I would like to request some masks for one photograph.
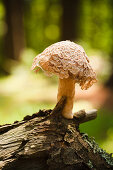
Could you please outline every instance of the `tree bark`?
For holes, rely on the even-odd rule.
[[[109,169],[113,169],[113,158],[108,154],[98,147],[96,143],[90,139],[88,137],[86,134],[81,134],[79,131],[79,126],[80,118],[75,116],[75,119],[69,120],[62,117],[61,113],[66,101],[65,97],[62,101],[61,99],[53,111],[51,110],[40,111],[32,116],[26,116],[22,121],[14,123],[10,125],[5,125],[0,127],[0,169],[3,170],[51,170],[75,170],[75,169],[79,170],[100,169],[104,170]],[[83,120],[86,115],[83,116],[83,110],[80,114]]]

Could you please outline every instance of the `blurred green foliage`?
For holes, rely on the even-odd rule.
[[[40,52],[49,45],[55,42],[60,40],[60,19],[62,15],[62,8],[59,0],[48,1],[46,0],[36,0],[32,1],[25,1],[25,13],[24,21],[26,37],[27,46],[34,49],[39,53]]]
[[[35,0],[33,1],[25,1],[25,17],[24,19],[27,44],[30,47],[34,49],[38,52],[40,52],[46,47],[54,42],[58,41],[60,40],[61,32],[61,18],[63,14],[63,9],[60,1],[58,0],[49,1],[41,0]],[[112,24],[113,15],[112,10],[112,1],[110,0],[94,0],[96,1],[89,0],[83,1],[83,0],[79,3],[81,3],[81,7],[80,12],[81,10],[80,23],[80,33],[79,37],[80,37],[78,41],[83,41],[92,48],[100,49],[101,50],[109,54],[113,53],[112,52],[113,41],[111,37],[112,37],[113,33]]]
[[[82,30],[81,31],[81,39],[85,41],[85,43],[89,44],[90,46],[94,48],[99,49],[109,54],[111,54],[113,49],[112,50],[113,44],[113,38],[112,40],[113,32],[113,21],[112,23],[113,18],[113,14],[112,9],[113,9],[113,5],[111,0],[94,0],[96,1],[89,0],[85,0],[87,1],[82,1],[83,5],[83,11],[81,23]]]

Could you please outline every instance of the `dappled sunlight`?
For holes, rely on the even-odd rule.
[[[78,101],[77,101],[74,103],[73,110],[74,113],[80,110],[85,109],[85,111],[90,111],[88,110],[94,109],[94,107],[91,102],[89,102],[85,100],[80,100]]]

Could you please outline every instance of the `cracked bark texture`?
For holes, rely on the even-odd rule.
[[[30,116],[26,116],[23,121],[19,122],[15,122],[14,124],[8,125],[0,126],[0,169],[3,170],[58,170],[56,169],[63,170],[84,170],[93,169],[97,170],[101,169],[104,170],[109,169],[113,169],[113,158],[108,154],[98,147],[98,145],[85,134],[81,134],[79,131],[79,124],[77,124],[77,120],[73,119],[74,120],[68,120],[62,117],[60,113],[64,104],[60,102],[60,104],[56,106],[54,110],[44,110]]]

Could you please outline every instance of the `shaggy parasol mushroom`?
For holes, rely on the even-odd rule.
[[[34,61],[32,65],[32,70],[34,70],[38,71],[40,66],[40,68],[48,75],[55,74],[59,76],[59,85],[58,89],[57,102],[61,99],[62,96],[66,96],[67,100],[63,110],[62,113],[63,116],[68,119],[72,119],[73,115],[72,111],[74,99],[75,91],[75,83],[79,83],[82,89],[87,89],[91,86],[97,81],[96,79],[96,75],[91,66],[89,62],[89,60],[83,48],[75,43],[67,40],[68,41],[64,41],[58,42],[52,45],[47,48],[41,53],[34,58]]]

